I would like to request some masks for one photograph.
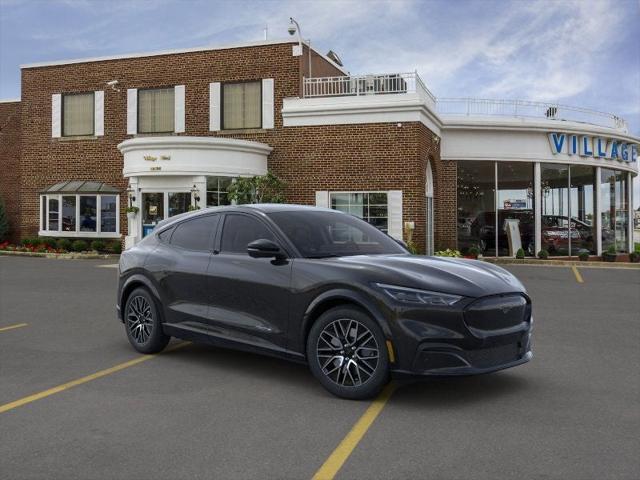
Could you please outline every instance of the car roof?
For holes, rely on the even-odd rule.
[[[340,211],[331,209],[306,205],[288,204],[272,204],[266,203],[264,204],[254,204],[234,205],[211,207],[187,212],[170,217],[159,222],[154,230],[158,232],[165,227],[175,223],[189,218],[193,218],[215,212],[240,212],[255,211],[263,213],[309,211],[322,211],[340,214]]]

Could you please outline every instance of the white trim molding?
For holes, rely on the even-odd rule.
[[[53,94],[51,98],[52,98],[51,109],[51,134],[52,138],[60,138],[62,135],[62,94]]]
[[[127,89],[127,135],[133,135],[137,134],[137,89]]]
[[[174,133],[181,133],[185,132],[185,85],[176,85],[174,88]]]
[[[328,208],[330,207],[329,202],[329,191],[316,191],[315,194],[315,200],[316,198],[315,204],[317,207]]]
[[[262,129],[274,129],[274,78],[267,78],[262,80]]]
[[[118,148],[124,157],[123,177],[146,176],[206,175],[241,176],[263,175],[267,173],[267,159],[272,149],[269,145],[257,142],[223,137],[159,136],[131,138],[119,144]]]
[[[221,86],[220,82],[213,82],[209,84],[209,131],[221,131]]]
[[[94,136],[104,136],[104,91],[94,91]]]
[[[387,192],[388,212],[388,234],[392,237],[399,240],[403,240],[403,194],[402,190],[391,190]]]

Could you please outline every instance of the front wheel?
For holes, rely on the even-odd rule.
[[[141,287],[134,290],[127,299],[125,307],[125,327],[128,339],[132,346],[138,351],[142,353],[150,354],[159,352],[165,348],[171,338],[164,334],[158,308],[154,299],[150,293],[144,288]]]
[[[384,336],[379,326],[371,317],[361,310],[353,307],[336,307],[326,312],[313,324],[307,340],[307,359],[312,373],[328,391],[337,396],[350,399],[365,399],[377,395],[388,381],[389,361]]]

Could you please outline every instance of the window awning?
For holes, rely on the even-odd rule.
[[[91,194],[89,193],[98,194],[118,194],[121,190],[102,182],[92,181],[81,181],[73,180],[71,181],[61,182],[53,185],[41,191],[42,194],[52,193],[61,194]]]

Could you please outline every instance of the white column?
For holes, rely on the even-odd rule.
[[[628,218],[628,252],[630,253],[634,251],[634,243],[633,239],[634,229],[634,221],[633,198],[633,177],[631,172],[627,172],[628,198],[628,206],[627,210]]]
[[[541,183],[541,169],[540,162],[536,162],[534,165],[534,220],[535,236],[534,257],[542,248],[541,220],[542,214],[542,197],[543,195]]]
[[[600,256],[602,253],[602,233],[601,210],[601,193],[600,189],[601,175],[601,167],[596,167],[596,178],[594,187],[595,191],[595,206],[594,220],[596,240],[596,254]]]
[[[207,180],[207,176],[194,176],[192,179],[192,187],[194,184],[198,192],[197,195],[201,198],[197,205],[202,209],[207,208],[206,198]]]
[[[316,206],[318,207],[329,208],[329,192],[327,191],[317,191],[315,192],[316,198]]]
[[[139,190],[138,177],[131,177],[129,180],[129,187],[134,193],[135,201],[131,202],[131,205],[140,208],[139,212],[134,217],[130,218],[127,214],[128,219],[127,228],[127,234],[125,238],[125,249],[128,249],[134,246],[141,238],[141,224],[142,210],[141,193]],[[129,206],[129,200],[127,197],[127,206]]]

